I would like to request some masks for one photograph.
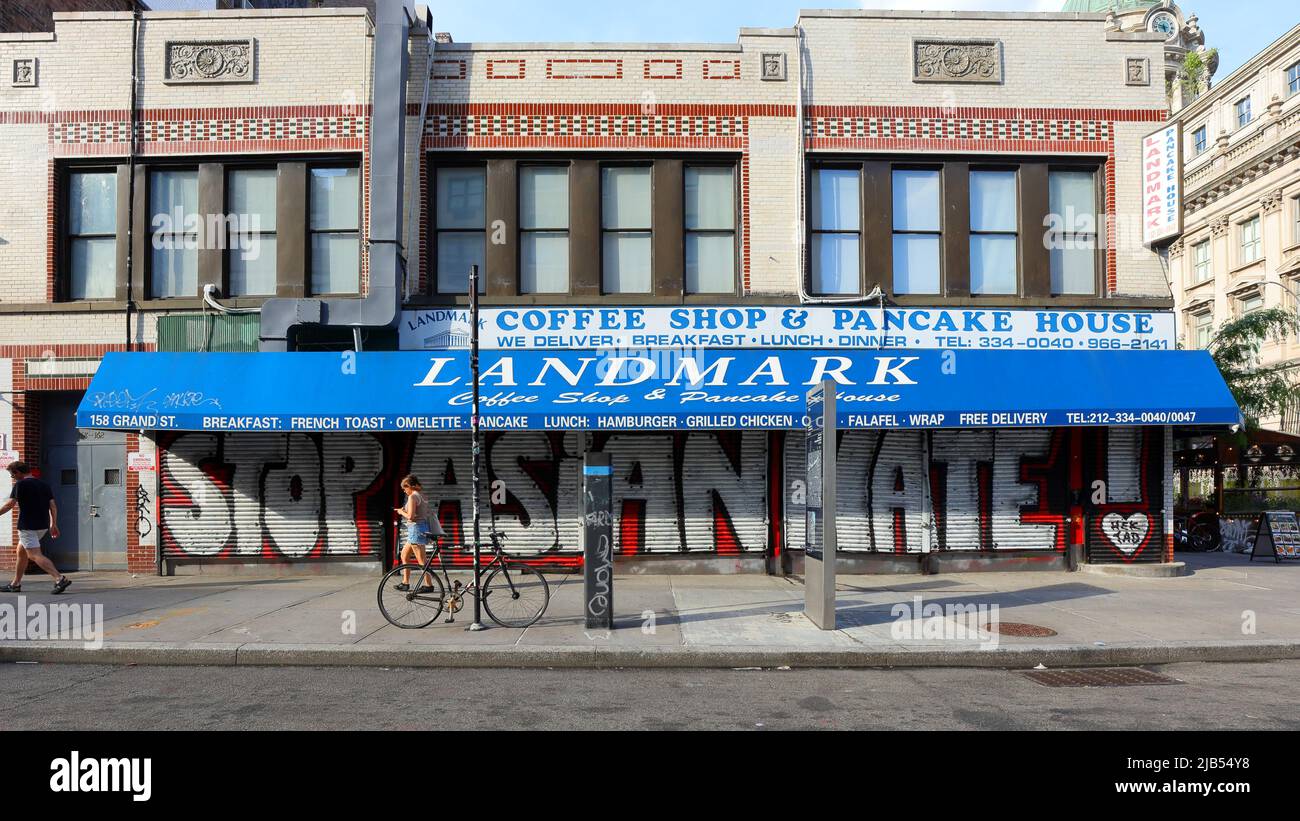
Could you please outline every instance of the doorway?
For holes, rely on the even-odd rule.
[[[54,493],[61,535],[59,539],[44,539],[45,551],[62,570],[124,569],[126,565],[126,496],[125,433],[118,431],[78,430],[75,424],[75,413],[82,396],[79,392],[42,392],[41,397],[41,474]]]

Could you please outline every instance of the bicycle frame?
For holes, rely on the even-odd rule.
[[[426,575],[439,574],[444,588],[444,596],[461,593],[473,596],[477,599],[482,597],[477,585],[472,582],[459,588],[453,588],[446,563],[442,559],[443,550],[453,547],[439,542],[429,554],[424,563],[418,570],[413,565],[411,571],[412,577],[418,572],[418,583],[422,583]],[[509,561],[501,545],[498,534],[492,532],[489,536],[492,547],[493,558],[481,567],[481,572],[485,573],[499,566],[512,594],[517,592],[509,571]],[[449,608],[447,623],[454,623],[455,612]],[[437,560],[437,570],[433,570],[433,562]],[[472,547],[463,543],[460,547]]]

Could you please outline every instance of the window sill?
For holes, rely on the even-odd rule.
[[[1213,285],[1217,278],[1212,274],[1206,279],[1186,285],[1183,292],[1188,293],[1193,291],[1207,289],[1207,286]]]
[[[1231,276],[1238,276],[1255,268],[1265,268],[1265,258],[1261,257],[1258,259],[1244,263],[1240,263],[1229,270]]]

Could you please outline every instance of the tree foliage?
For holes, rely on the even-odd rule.
[[[1300,402],[1300,387],[1291,376],[1292,367],[1289,363],[1259,364],[1259,352],[1262,344],[1270,339],[1281,340],[1300,331],[1300,315],[1293,311],[1277,308],[1253,311],[1223,324],[1207,348],[1211,354],[1242,412],[1248,427],[1256,428],[1261,417],[1284,414]]]

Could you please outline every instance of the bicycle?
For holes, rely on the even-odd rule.
[[[442,559],[443,545],[439,544],[431,551],[422,566],[414,563],[400,564],[388,572],[381,580],[377,593],[378,608],[390,624],[403,629],[419,629],[432,624],[445,609],[450,613],[446,623],[454,623],[456,614],[463,608],[466,595],[478,597],[491,620],[504,627],[526,628],[542,617],[549,603],[549,586],[542,574],[532,567],[507,557],[501,545],[506,536],[492,531],[489,536],[493,558],[481,569],[485,575],[480,591],[473,583],[451,578]]]

